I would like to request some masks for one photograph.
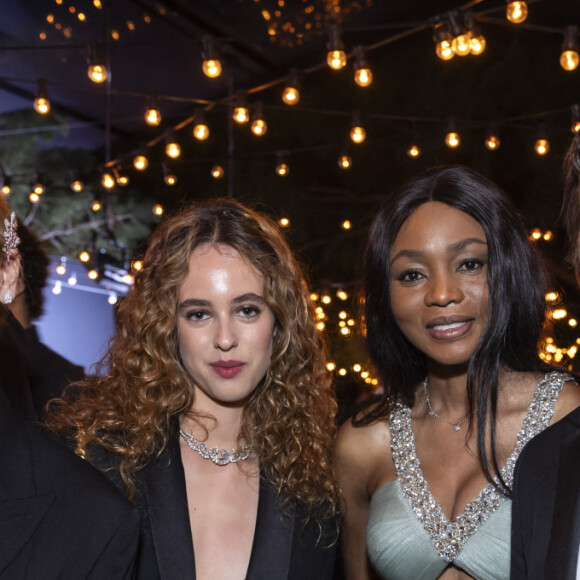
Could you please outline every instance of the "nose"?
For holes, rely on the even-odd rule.
[[[214,339],[214,347],[225,352],[230,350],[236,347],[238,343],[233,323],[229,320],[220,320],[216,326],[216,333]]]
[[[459,280],[450,273],[446,272],[432,274],[429,278],[427,284],[427,291],[425,295],[425,303],[429,306],[439,306],[443,307],[453,303],[459,303],[463,298],[463,291]]]

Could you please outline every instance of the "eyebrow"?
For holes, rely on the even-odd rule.
[[[232,304],[241,304],[247,302],[258,302],[266,305],[266,300],[261,296],[251,292],[232,298]],[[178,311],[192,307],[211,307],[212,305],[211,301],[193,298],[190,298],[185,300],[178,305]]]
[[[467,238],[448,245],[446,250],[449,252],[457,252],[462,250],[472,244],[478,244],[487,246],[487,242],[478,238]],[[391,259],[390,266],[398,259],[403,257],[416,258],[421,258],[426,254],[421,250],[401,250]]]

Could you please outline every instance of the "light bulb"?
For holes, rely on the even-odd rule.
[[[203,61],[202,65],[202,69],[205,75],[210,78],[216,78],[220,76],[222,72],[222,67],[220,59],[209,59]]]
[[[365,59],[363,46],[358,46],[354,48],[355,63],[354,68],[355,72],[354,77],[355,82],[358,86],[365,87],[369,86],[373,80],[373,74]]]
[[[11,194],[11,185],[9,181],[7,176],[4,177],[4,182],[0,191],[5,196],[7,196]]]
[[[352,160],[350,156],[351,155],[345,154],[340,155],[338,162],[338,166],[342,169],[348,169],[350,168],[352,164]]]
[[[88,67],[88,75],[89,79],[98,84],[103,83],[107,78],[107,71],[105,66],[101,64],[95,64]]]
[[[106,172],[102,176],[101,182],[103,186],[107,189],[112,189],[115,185],[115,180],[111,174]]]
[[[267,124],[265,120],[261,118],[257,118],[252,121],[251,128],[252,132],[257,136],[263,136],[267,131]]]
[[[300,99],[300,93],[297,87],[288,85],[284,89],[282,95],[282,99],[284,103],[291,106],[297,104]]]
[[[159,108],[152,106],[147,109],[145,115],[145,120],[148,125],[153,126],[158,126],[161,122],[161,116]]]
[[[94,280],[95,280],[98,278],[98,274],[97,270],[93,269],[90,269],[87,274],[89,279]]]
[[[165,151],[167,156],[173,159],[174,159],[178,158],[181,154],[181,150],[180,146],[177,142],[173,141],[169,141],[166,145]]]
[[[352,228],[352,224],[350,220],[344,220],[341,225],[342,229],[346,230],[350,230]]]
[[[498,136],[494,134],[489,134],[491,135],[488,135],[485,141],[485,145],[488,150],[494,150],[498,149],[501,143],[501,142]]]
[[[364,128],[360,125],[353,125],[350,131],[350,139],[355,143],[359,144],[363,142],[366,138],[366,132]]]
[[[566,50],[561,53],[560,58],[560,64],[563,69],[569,71],[575,70],[578,66],[580,62],[580,57],[579,53],[575,50]]]
[[[283,217],[278,221],[279,225],[283,228],[288,228],[290,224],[290,220],[288,218],[284,217]]]
[[[506,16],[509,21],[516,24],[522,23],[526,20],[528,13],[528,9],[527,5],[525,1],[508,1],[506,12]]]
[[[436,55],[442,60],[448,60],[452,59],[455,55],[452,46],[451,41],[447,40],[442,40],[441,42],[437,43],[436,48]]]
[[[91,257],[89,252],[86,250],[84,250],[79,253],[79,260],[84,263],[85,263],[89,262]]]
[[[538,155],[544,155],[548,153],[550,148],[549,141],[545,138],[540,138],[536,140],[535,145],[535,150]]]
[[[452,39],[452,46],[453,52],[459,56],[464,56],[468,55],[471,51],[471,47],[470,36],[467,34],[462,34]]]
[[[62,291],[62,285],[61,281],[57,280],[54,285],[52,292],[55,295],[60,295]]]
[[[40,196],[36,193],[33,190],[29,195],[29,199],[31,203],[38,203],[40,199]]]
[[[50,101],[46,98],[40,97],[36,97],[34,101],[34,109],[40,114],[47,114],[50,110],[51,106],[50,105]]]
[[[288,163],[284,161],[279,161],[276,167],[276,171],[279,176],[284,177],[288,175],[290,170]]]
[[[482,35],[474,37],[473,35],[470,39],[471,54],[476,55],[476,56],[481,54],[485,51],[486,45],[486,38]]]
[[[64,275],[66,272],[66,258],[62,258],[56,268],[56,272],[60,275]]]
[[[155,204],[152,209],[154,215],[158,216],[162,216],[164,212],[164,209],[162,205],[160,204]]]
[[[222,166],[218,164],[217,164],[212,167],[211,172],[212,177],[217,180],[218,179],[222,179],[224,175],[224,170]]]
[[[237,105],[234,109],[233,117],[234,121],[240,124],[248,123],[250,117],[249,110],[245,105]]]
[[[167,185],[172,186],[176,184],[177,182],[177,177],[173,174],[168,174],[164,176],[164,181]]]
[[[327,63],[329,67],[335,70],[339,70],[346,66],[347,59],[346,54],[344,50],[332,50],[327,53]]]
[[[193,129],[193,136],[198,140],[203,141],[208,138],[210,134],[209,127],[203,122],[198,122]]]
[[[142,171],[145,170],[148,166],[148,160],[146,156],[142,154],[137,154],[133,160],[133,164],[136,170]]]
[[[416,144],[412,144],[408,147],[407,151],[407,155],[411,158],[416,158],[420,157],[421,153],[421,151],[420,147]]]
[[[107,300],[110,305],[112,305],[116,304],[118,299],[116,293],[112,292],[110,292],[110,293]]]
[[[460,137],[458,133],[454,131],[451,131],[446,134],[445,140],[445,144],[450,148],[455,148],[459,146],[460,142]]]
[[[101,203],[99,199],[94,199],[91,205],[91,207],[92,211],[96,213],[96,212],[100,211],[102,207]]]

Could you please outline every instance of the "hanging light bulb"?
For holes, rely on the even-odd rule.
[[[549,142],[547,138],[545,127],[543,124],[539,127],[535,144],[535,150],[537,154],[542,156],[547,154],[549,152],[550,146]]]
[[[407,155],[411,158],[415,159],[421,156],[421,150],[419,146],[416,142],[413,142],[408,146],[407,151]]]
[[[164,209],[162,205],[160,204],[155,204],[152,209],[154,215],[159,216],[159,217],[163,215],[164,211]]]
[[[10,195],[12,190],[11,185],[11,176],[7,175],[2,172],[3,174],[3,184],[1,189],[1,193],[5,196],[6,196]]]
[[[51,106],[50,101],[48,95],[47,83],[45,79],[39,79],[37,92],[35,97],[33,105],[35,110],[40,114],[44,115],[50,112]]]
[[[471,13],[466,13],[464,16],[464,22],[470,41],[471,54],[476,55],[476,56],[481,54],[485,51],[486,45],[486,40],[482,33],[479,26]]]
[[[143,153],[139,153],[134,157],[133,162],[134,167],[139,171],[143,171],[144,170],[148,167],[148,163],[149,163],[148,159]]]
[[[290,171],[289,165],[286,159],[286,154],[278,152],[277,157],[276,172],[279,176],[284,177],[288,175]]]
[[[211,174],[214,179],[219,180],[217,179],[222,179],[224,175],[224,168],[220,164],[216,164],[212,167],[211,172]]]
[[[526,20],[528,13],[528,9],[527,5],[525,1],[516,1],[506,0],[507,3],[506,14],[507,19],[511,22],[517,24],[524,22]]]
[[[156,96],[152,95],[149,100],[146,110],[145,115],[145,120],[148,125],[153,126],[157,126],[160,124],[162,119]]]
[[[560,58],[560,64],[563,69],[569,71],[575,70],[578,66],[580,62],[578,39],[578,30],[577,26],[574,25],[570,26],[566,26],[564,30],[564,40],[562,46],[562,52]]]
[[[114,305],[117,303],[118,299],[117,294],[114,292],[110,292],[107,300],[110,305]]]
[[[446,22],[442,21],[435,24],[433,39],[436,44],[436,54],[439,59],[446,61],[452,59],[455,55],[452,46],[452,37],[448,29],[448,26]]]
[[[459,20],[460,17],[458,11],[451,11],[448,16],[449,20],[451,35],[453,39],[451,43],[452,49],[455,54],[461,57],[470,54],[471,48],[470,36],[468,32],[462,29]]]
[[[445,144],[450,148],[455,148],[459,146],[460,142],[460,136],[457,130],[456,124],[454,120],[450,119],[448,122],[447,131],[445,138]]]
[[[66,263],[67,259],[64,255],[59,259],[59,263],[56,268],[56,273],[59,275],[64,275],[66,272]]]
[[[98,196],[96,196],[93,201],[92,200],[91,207],[92,211],[96,213],[97,212],[101,210],[102,208],[101,202]]]
[[[167,156],[173,159],[178,158],[181,154],[181,147],[177,142],[174,137],[173,131],[168,131],[166,139],[165,152]]]
[[[107,78],[107,70],[103,60],[102,59],[98,47],[94,45],[89,48],[88,66],[87,73],[90,80],[98,84],[105,82]]]
[[[40,200],[40,195],[32,191],[31,193],[30,191],[29,198],[30,202],[34,204],[39,202]]]
[[[251,130],[256,136],[262,136],[266,134],[267,130],[267,124],[264,118],[262,111],[262,103],[257,103],[254,105],[254,109],[252,117]]]
[[[117,166],[113,168],[113,176],[115,180],[115,182],[118,186],[123,187],[127,186],[129,183],[129,179],[127,175],[121,172],[121,168]]]
[[[362,124],[359,111],[358,111],[353,114],[351,123],[350,138],[353,143],[359,144],[363,142],[366,138],[366,132]]]
[[[60,295],[62,291],[62,284],[60,280],[57,280],[54,285],[52,292],[55,295]]]
[[[84,249],[79,253],[79,260],[84,263],[88,263],[90,261],[91,257],[91,256],[88,250]]]
[[[282,94],[282,99],[284,103],[291,106],[297,104],[300,99],[300,86],[299,79],[297,71],[292,71],[289,78],[288,82],[285,87]]]
[[[500,139],[494,130],[487,135],[487,136],[485,140],[485,145],[488,150],[495,150],[499,148],[501,143]]]
[[[236,105],[234,108],[233,117],[234,121],[240,124],[244,124],[248,122],[250,118],[249,110],[245,103],[244,95],[240,93],[237,97]]]
[[[73,173],[72,177],[71,178],[70,186],[71,190],[77,193],[78,193],[82,192],[84,188],[84,184],[83,182],[78,175]]]
[[[278,221],[280,227],[284,228],[288,228],[290,225],[290,219],[287,217],[281,217]]]
[[[580,104],[576,104],[571,106],[571,129],[572,133],[580,133]]]
[[[336,25],[332,25],[329,32],[330,34],[329,42],[327,46],[328,51],[327,54],[327,63],[329,67],[335,70],[341,70],[346,64],[347,60],[343,45],[340,39],[340,33],[338,28]]]
[[[338,160],[338,164],[339,168],[344,169],[349,169],[352,165],[352,159],[348,152],[345,152],[341,153]]]
[[[45,192],[45,188],[42,175],[40,174],[35,174],[35,176],[32,185],[32,192],[38,196],[40,196]]]
[[[216,78],[220,76],[222,72],[222,65],[215,47],[215,44],[212,37],[207,36],[203,38],[202,67],[203,73],[210,78]]]
[[[205,115],[203,110],[199,109],[195,114],[194,122],[193,133],[194,138],[200,141],[204,141],[209,137],[210,133],[209,128],[205,120]]]
[[[92,268],[87,273],[88,278],[93,281],[98,279],[98,272],[96,269]]]
[[[107,189],[112,189],[115,185],[116,183],[114,178],[112,174],[108,172],[104,172],[102,175],[101,180],[101,184]]]
[[[355,82],[358,86],[365,87],[369,86],[373,80],[373,74],[366,60],[363,47],[359,45],[354,48],[354,56],[355,60],[354,67],[355,72],[354,77]]]
[[[162,166],[164,177],[164,181],[167,185],[172,186],[176,184],[177,182],[177,176],[171,171],[170,170],[166,164],[164,163]]]

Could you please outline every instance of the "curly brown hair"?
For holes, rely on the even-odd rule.
[[[337,494],[330,461],[330,453],[335,427],[336,401],[326,367],[325,347],[315,328],[313,308],[303,273],[274,221],[232,200],[213,200],[192,205],[161,225],[153,234],[140,272],[131,291],[118,310],[118,327],[101,366],[108,369],[106,376],[95,377],[69,389],[63,400],[53,401],[48,414],[48,428],[73,441],[79,453],[95,442],[120,456],[120,473],[131,496],[134,492],[136,472],[162,452],[171,436],[170,421],[186,411],[190,416],[195,394],[193,382],[180,360],[178,348],[177,317],[178,292],[188,273],[190,256],[195,249],[207,243],[228,246],[234,249],[263,276],[265,299],[275,316],[274,346],[269,371],[248,399],[244,409],[240,439],[251,441],[258,455],[261,468],[277,489],[282,501],[292,498],[302,502],[316,518],[336,514]]]

